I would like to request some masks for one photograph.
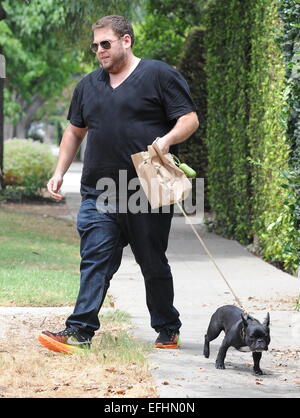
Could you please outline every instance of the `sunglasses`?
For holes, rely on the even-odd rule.
[[[118,39],[110,41],[111,40],[105,40],[98,43],[93,43],[90,45],[90,49],[95,53],[97,53],[100,44],[101,48],[107,50],[111,48],[111,43],[119,40],[121,38],[118,38]]]

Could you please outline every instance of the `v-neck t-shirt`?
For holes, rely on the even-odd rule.
[[[77,85],[74,91],[68,114],[68,119],[72,125],[82,128],[88,127],[87,140],[81,182],[81,192],[83,196],[100,194],[96,189],[97,181],[103,177],[110,177],[117,178],[118,170],[126,170],[130,173],[135,172],[130,155],[146,150],[148,145],[152,144],[155,139],[164,135],[172,129],[178,117],[196,110],[196,107],[191,97],[188,85],[183,77],[176,69],[161,61],[146,59],[141,59],[136,67],[123,82],[113,89],[110,84],[109,74],[101,68],[85,76]]]

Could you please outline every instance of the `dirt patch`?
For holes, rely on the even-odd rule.
[[[277,349],[273,349],[269,352],[272,356],[273,369],[279,376],[279,381],[289,383],[299,388],[300,392],[300,379],[299,368],[300,354],[300,350],[295,349],[289,349],[281,350]]]
[[[1,322],[6,325],[0,341],[0,397],[7,398],[21,398],[26,397],[41,398],[82,398],[115,397],[120,398],[124,397],[139,398],[157,397],[156,388],[151,375],[146,365],[138,363],[118,364],[110,362],[109,358],[104,358],[106,354],[92,349],[87,354],[67,355],[52,353],[39,344],[37,337],[41,329],[60,330],[65,320],[65,315],[55,315],[54,310],[46,315],[44,311],[39,315],[28,313],[24,316],[12,313],[2,316]],[[97,342],[102,333],[115,331],[110,324],[102,325],[102,330],[94,338],[93,342]]]
[[[8,203],[0,202],[0,209],[11,211],[18,212],[33,214],[44,216],[48,216],[69,219],[71,219],[70,212],[66,204],[65,200],[61,201],[56,201],[44,198],[46,199],[35,201],[36,200],[30,201],[26,201],[22,203],[6,202]]]
[[[267,299],[255,297],[248,297],[247,304],[247,308],[250,310],[255,310],[278,311],[295,311],[295,307],[297,303],[298,297],[286,295],[286,296],[281,295],[277,297],[271,297]]]

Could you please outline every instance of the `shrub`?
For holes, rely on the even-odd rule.
[[[7,189],[26,197],[41,195],[41,191],[52,174],[56,160],[51,151],[48,145],[30,140],[12,139],[4,142],[4,184]]]

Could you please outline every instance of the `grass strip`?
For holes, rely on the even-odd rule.
[[[0,300],[0,305],[37,306],[59,306],[73,304],[77,295],[79,284],[79,264],[80,260],[79,249],[79,241],[74,224],[63,220],[26,213],[10,212],[6,210],[0,209],[0,285],[1,289]]]

